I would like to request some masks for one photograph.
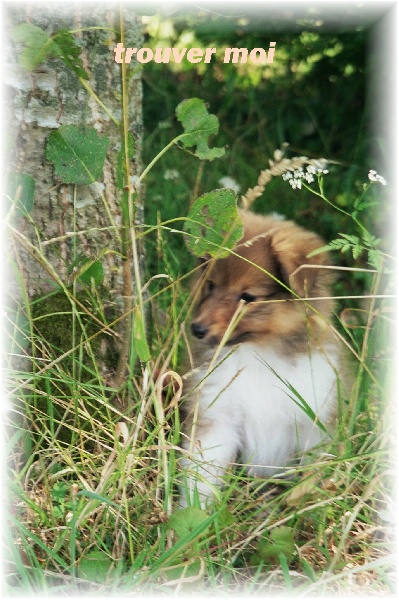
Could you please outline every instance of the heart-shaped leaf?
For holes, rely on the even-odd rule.
[[[88,184],[92,183],[100,178],[103,170],[105,158],[109,143],[109,139],[104,136],[100,136],[94,128],[84,127],[79,127],[72,125],[67,125],[51,132],[46,149],[46,158],[54,163],[55,173],[63,183]]]
[[[228,250],[234,247],[243,234],[243,225],[237,211],[236,200],[236,194],[230,189],[218,189],[203,195],[194,202],[190,210],[184,227],[186,244],[191,252],[196,256],[200,257],[206,255],[221,257],[228,256]]]

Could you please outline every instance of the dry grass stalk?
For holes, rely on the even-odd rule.
[[[257,181],[257,185],[253,188],[248,189],[246,193],[241,198],[241,205],[244,210],[250,209],[255,200],[262,195],[266,185],[271,181],[272,177],[279,176],[288,171],[294,171],[306,164],[313,165],[317,167],[326,164],[325,159],[311,159],[305,156],[287,158],[283,158],[284,150],[284,144],[282,150],[275,150],[273,156],[273,160],[269,160],[269,169],[261,171]]]

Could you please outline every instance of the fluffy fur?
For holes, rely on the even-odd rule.
[[[189,374],[186,390],[183,442],[184,456],[182,461],[185,479],[182,487],[181,506],[192,504],[196,489],[204,506],[213,497],[229,465],[238,461],[246,465],[250,473],[267,476],[283,470],[292,458],[320,442],[322,434],[317,418],[326,426],[333,420],[336,404],[336,381],[338,365],[338,351],[328,323],[334,305],[330,298],[331,270],[318,268],[329,263],[326,252],[307,259],[309,253],[323,245],[322,239],[290,222],[243,212],[244,236],[229,258],[206,260],[196,286],[199,297],[192,327],[195,343],[196,368]],[[303,399],[316,415],[315,421],[306,414],[296,393]]]

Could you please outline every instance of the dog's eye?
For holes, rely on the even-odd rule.
[[[205,284],[205,291],[208,295],[209,294],[214,290],[215,286],[212,280],[207,280]]]
[[[248,303],[256,301],[256,296],[246,292],[245,292],[241,294],[240,299]]]

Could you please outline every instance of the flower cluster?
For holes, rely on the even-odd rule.
[[[313,182],[315,176],[322,174],[326,174],[330,171],[321,167],[317,167],[313,165],[308,165],[305,171],[302,167],[293,171],[289,171],[285,172],[282,176],[283,180],[288,181],[293,189],[297,188],[301,189],[303,180],[309,184]]]
[[[368,174],[369,181],[381,183],[383,185],[387,185],[387,183],[384,177],[380,176],[375,170],[370,170]]]

